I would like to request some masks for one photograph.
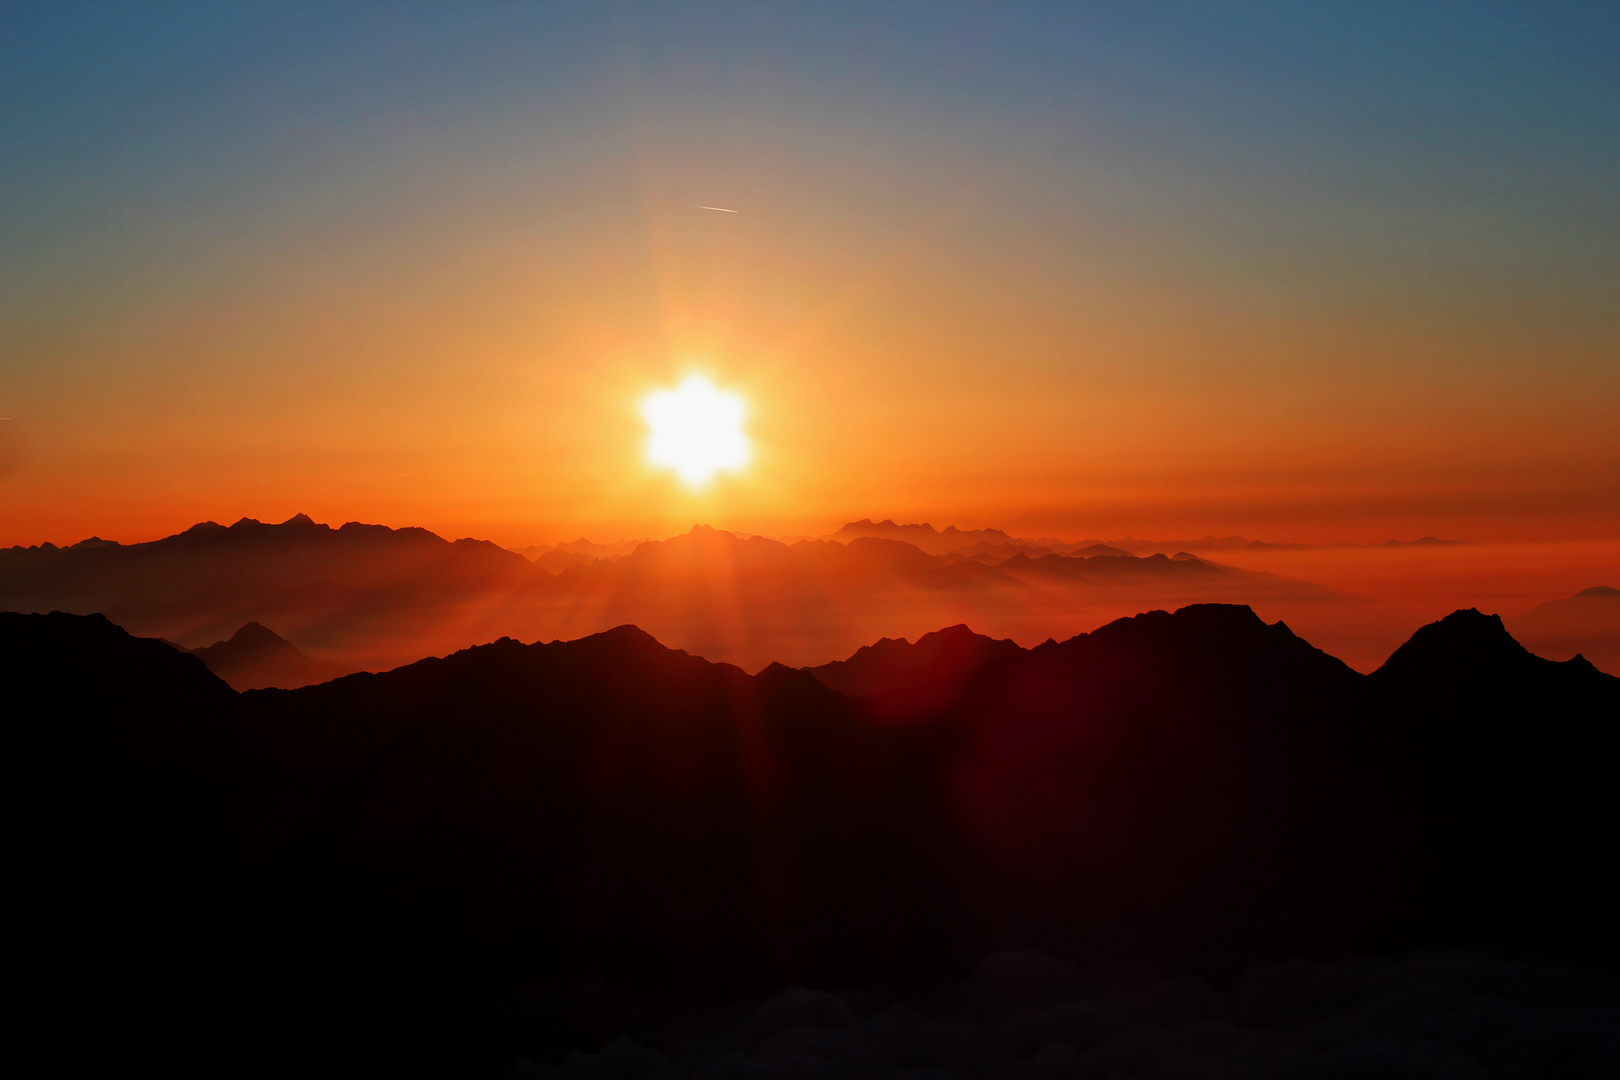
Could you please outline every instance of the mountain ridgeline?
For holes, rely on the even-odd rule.
[[[756,675],[667,648],[631,625],[575,641],[528,644],[506,639],[379,674],[358,674],[297,690],[232,691],[194,655],[130,635],[101,616],[0,614],[0,656],[30,815],[20,872],[31,938],[20,962],[46,1042],[86,1026],[123,1053],[202,1067],[221,1046],[249,1047],[266,1072],[306,1071],[315,1046],[329,1067],[473,1073],[531,1054],[592,1047],[646,1017],[647,1003],[717,999],[794,983],[836,985],[950,974],[992,949],[1037,949],[1084,961],[1220,967],[1253,958],[1466,945],[1613,961],[1618,894],[1606,869],[1620,681],[1579,660],[1556,663],[1526,653],[1494,617],[1463,610],[1425,628],[1368,677],[1240,606],[1200,605],[1145,614],[1028,650],[954,626],[911,643],[887,640],[815,670],[770,666]]]
[[[1323,586],[1211,561],[1220,553],[1268,546],[1234,537],[1156,545],[1127,538],[1114,543],[1017,538],[999,531],[858,520],[823,538],[780,540],[701,527],[668,539],[603,545],[581,540],[520,554],[477,539],[447,540],[423,529],[349,523],[334,528],[299,515],[278,524],[244,518],[229,526],[208,522],[152,542],[123,544],[92,538],[73,545],[0,548],[0,610],[100,612],[137,635],[166,638],[194,650],[229,640],[250,622],[270,630],[309,661],[276,656],[264,641],[219,653],[227,679],[238,689],[300,686],[345,672],[378,671],[507,636],[525,640],[573,639],[626,623],[640,626],[666,644],[755,671],[770,663],[818,665],[888,635],[914,636],[962,622],[994,636],[1032,642],[1144,610],[1213,602],[1253,604],[1270,619],[1284,618],[1364,672],[1383,661],[1417,620]],[[1612,591],[1601,588],[1542,606],[1509,628],[1540,654],[1563,660],[1580,652],[1602,670],[1620,673],[1620,609]]]
[[[62,549],[50,545],[0,550],[0,610],[99,612],[136,634],[167,638],[192,649],[229,639],[250,621],[267,627],[314,660],[373,672],[505,636],[528,640],[578,637],[626,622],[641,626],[666,643],[756,670],[773,661],[807,664],[846,654],[886,632],[918,633],[965,620],[1031,641],[1075,624],[1076,612],[1102,605],[1097,623],[1124,612],[1196,602],[1271,599],[1327,604],[1341,599],[1319,586],[1239,570],[1190,556],[1136,555],[1098,545],[1066,554],[1004,540],[988,546],[979,533],[943,535],[964,549],[935,555],[902,538],[853,535],[788,543],[701,527],[669,539],[611,548],[577,544],[543,553],[536,562],[480,539],[448,541],[426,530],[348,523],[336,529],[300,515],[279,524],[243,519],[229,526],[208,522],[155,541],[127,545],[92,538]],[[932,530],[913,537],[937,549]],[[276,675],[296,675],[296,665],[281,665]]]

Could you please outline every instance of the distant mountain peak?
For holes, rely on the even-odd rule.
[[[468,537],[462,537],[452,542],[452,553],[464,551],[477,551],[481,552],[496,551],[508,551],[491,541]]]
[[[233,636],[230,640],[235,641],[241,640],[248,641],[285,641],[267,627],[256,621],[247,621]]]
[[[642,649],[655,649],[659,651],[678,652],[682,650],[669,649],[651,634],[634,624],[623,624],[579,640],[603,642],[625,647],[634,647]]]
[[[1123,557],[1130,558],[1134,557],[1131,553],[1120,548],[1107,544],[1097,543],[1085,547],[1073,552],[1073,556],[1086,558],[1107,557]]]
[[[230,638],[190,651],[205,663],[210,670],[238,690],[272,687],[290,688],[329,680],[354,670],[326,661],[313,659],[268,627],[257,621],[247,621]]]
[[[330,525],[316,522],[306,514],[298,513],[281,523],[266,523],[259,519],[245,516],[240,518],[228,528],[232,531],[242,532],[279,529],[292,529],[316,531],[330,531]],[[194,530],[203,526],[193,526]]]
[[[1620,597],[1620,589],[1607,586],[1595,586],[1583,590],[1576,594],[1576,598]]]
[[[307,659],[297,648],[270,629],[257,621],[248,621],[229,638],[192,651],[217,671],[221,666],[229,668],[248,663],[258,663],[270,659],[292,658]]]
[[[912,531],[934,535],[939,535],[939,531],[928,522],[900,524],[891,519],[877,521],[868,518],[847,523],[837,532],[842,533],[870,529],[899,530]]]

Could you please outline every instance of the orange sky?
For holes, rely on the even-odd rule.
[[[170,10],[86,30],[35,13],[1,36],[40,61],[2,65],[5,113],[14,118],[10,247],[0,268],[0,544],[155,538],[208,518],[368,520],[521,544],[668,534],[700,521],[749,532],[816,534],[866,515],[1064,536],[1228,534],[1310,542],[1438,535],[1485,541],[1620,538],[1620,233],[1616,220],[1617,92],[1601,61],[1616,20],[1564,11],[1531,34],[1485,17],[1471,36],[1420,18],[1391,43],[1374,15],[1346,6],[1321,25],[1213,7],[1181,24],[1035,8],[1005,23],[946,9],[924,26],[884,8],[801,24],[804,13],[666,24],[650,10],[630,18],[486,9],[468,25],[435,26],[427,15],[351,39],[318,35],[349,16]],[[747,397],[756,459],[748,472],[695,496],[643,464],[640,398],[697,370]]]

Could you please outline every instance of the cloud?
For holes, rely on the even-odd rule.
[[[714,1021],[709,1032],[655,1050],[622,1035],[595,1053],[575,1053],[556,1065],[521,1063],[513,1078],[584,1080],[793,1080],[831,1077],[930,1080],[977,1077],[1080,1078],[1310,1078],[1558,1076],[1620,1076],[1620,988],[1614,980],[1551,962],[1510,961],[1469,953],[1254,964],[1227,985],[1185,977],[1126,991],[1048,957],[1028,953],[991,956],[970,979],[940,986],[912,1001],[887,998],[879,991],[837,994],[792,988],[760,1004],[741,1022]]]

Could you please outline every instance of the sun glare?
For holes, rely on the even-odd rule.
[[[741,427],[746,407],[739,396],[719,390],[703,376],[691,375],[675,389],[652,394],[643,402],[642,413],[651,430],[646,454],[650,463],[672,469],[689,486],[697,487],[708,483],[718,471],[736,472],[749,460],[749,444]]]

